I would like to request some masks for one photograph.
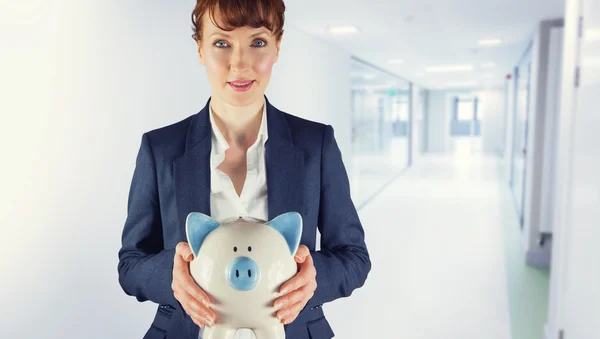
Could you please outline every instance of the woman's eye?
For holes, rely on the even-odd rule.
[[[216,41],[214,44],[216,47],[221,48],[227,47],[227,43],[223,41]]]
[[[257,47],[262,47],[266,46],[266,42],[263,40],[257,40],[254,42],[254,46]]]

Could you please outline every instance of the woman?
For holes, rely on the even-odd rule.
[[[281,295],[273,304],[277,316],[284,325],[287,339],[328,339],[334,336],[321,308],[323,304],[348,295],[364,284],[371,267],[370,259],[364,240],[364,232],[350,196],[348,179],[331,126],[305,120],[280,111],[270,104],[264,93],[269,82],[272,68],[278,57],[282,40],[285,8],[283,0],[198,0],[192,15],[194,38],[197,42],[200,61],[206,68],[212,94],[202,111],[174,124],[144,133],[137,158],[128,200],[128,214],[124,227],[118,265],[119,281],[125,293],[142,301],[151,300],[159,305],[156,316],[145,338],[200,338],[199,328],[214,325],[218,320],[210,307],[210,300],[189,275],[189,262],[193,257],[185,235],[185,219],[190,212],[201,212],[219,220],[241,215],[268,221],[285,212],[296,211],[303,216],[302,244],[295,256],[299,269],[297,275],[282,286]],[[315,251],[317,228],[321,234],[321,250]]]

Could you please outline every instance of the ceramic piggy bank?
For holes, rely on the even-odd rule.
[[[211,301],[211,308],[216,314],[217,318],[213,327],[205,327],[203,331],[203,339],[232,339],[238,329],[252,329],[257,339],[285,339],[284,327],[275,316],[274,301],[280,296],[279,290],[283,283],[294,277],[297,272],[297,264],[294,259],[294,254],[298,248],[302,231],[302,219],[300,214],[293,212],[283,214],[268,222],[251,219],[236,219],[219,222],[201,213],[194,212],[189,214],[186,220],[186,230],[187,240],[195,257],[190,263],[190,273],[198,285],[208,294]]]

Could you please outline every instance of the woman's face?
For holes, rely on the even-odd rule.
[[[248,105],[262,99],[271,76],[271,70],[278,58],[281,39],[277,42],[275,37],[266,27],[258,28],[242,27],[229,32],[221,30],[212,23],[207,12],[202,19],[203,24],[202,39],[198,46],[198,50],[201,63],[206,66],[207,76],[212,89],[212,95],[217,96],[228,104],[239,107]],[[218,10],[214,19],[220,24]]]

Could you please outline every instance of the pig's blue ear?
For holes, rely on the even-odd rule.
[[[284,238],[289,246],[290,252],[293,256],[295,254],[299,246],[303,226],[302,222],[302,218],[300,214],[295,212],[290,212],[282,214],[266,224],[279,232]]]
[[[194,255],[194,258],[197,257],[200,248],[205,238],[221,224],[212,218],[204,214],[197,212],[193,212],[188,215],[186,221],[186,235],[188,243]]]

